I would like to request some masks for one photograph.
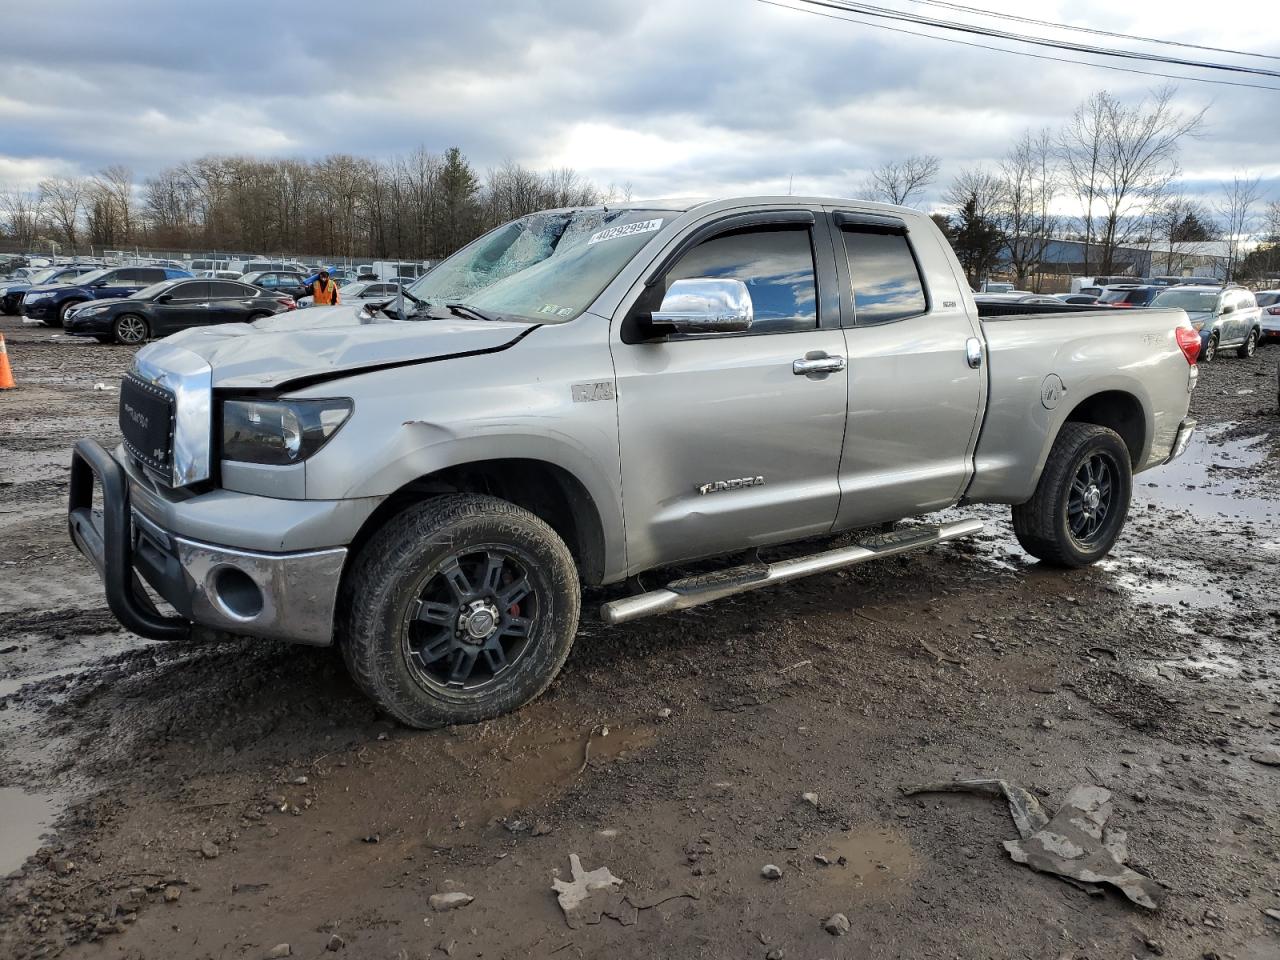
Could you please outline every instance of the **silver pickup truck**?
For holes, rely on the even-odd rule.
[[[892,527],[893,522],[970,502],[1011,503],[1016,538],[1033,557],[1066,567],[1090,564],[1109,552],[1126,518],[1133,475],[1180,455],[1195,425],[1186,417],[1200,341],[1183,311],[994,307],[1021,314],[982,317],[946,240],[923,213],[861,201],[766,197],[698,203],[666,202],[540,212],[497,228],[455,254],[396,299],[187,331],[142,349],[120,388],[121,445],[112,453],[91,439],[75,445],[69,507],[71,538],[102,574],[109,606],[127,629],[162,640],[220,631],[340,647],[356,683],[391,715],[413,726],[480,720],[523,705],[545,689],[565,662],[578,627],[581,585],[628,583],[600,612],[614,624],[975,533],[977,520]],[[737,563],[645,591],[639,573],[732,554]],[[850,531],[874,531],[769,563],[752,550]]]

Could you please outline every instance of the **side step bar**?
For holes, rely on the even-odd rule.
[[[666,587],[606,603],[601,608],[601,617],[607,624],[616,625],[645,617],[687,609],[733,595],[877,559],[897,555],[950,540],[977,534],[983,530],[983,523],[975,518],[936,526],[913,527],[870,538],[855,545],[770,564],[751,564],[673,582]]]

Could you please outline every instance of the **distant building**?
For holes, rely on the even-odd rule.
[[[1111,275],[1147,278],[1158,276],[1188,276],[1225,278],[1229,256],[1228,243],[1219,241],[1172,244],[1164,243],[1133,244],[1118,247],[1112,259]],[[1055,239],[1048,242],[1032,279],[1039,279],[1039,288],[1044,292],[1069,289],[1071,278],[1099,273],[1098,255],[1100,246],[1096,243],[1090,246],[1088,264],[1085,258],[1085,242],[1076,240]],[[1006,277],[1013,273],[1006,251],[1001,257],[996,273]]]

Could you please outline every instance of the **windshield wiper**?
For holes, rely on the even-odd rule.
[[[465,317],[470,316],[471,318],[483,321],[492,321],[497,319],[463,303],[446,303],[446,308],[457,316]]]

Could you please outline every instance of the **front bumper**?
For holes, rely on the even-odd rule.
[[[106,310],[101,313],[86,314],[72,310],[64,321],[64,333],[73,336],[87,336],[104,335],[112,333],[112,319]]]
[[[22,315],[33,319],[44,320],[57,317],[57,303],[55,299],[51,298],[40,299],[33,302],[25,297],[21,306]]]
[[[334,610],[347,549],[336,548],[290,553],[262,553],[210,544],[171,534],[130,507],[130,480],[121,464],[95,440],[78,440],[72,458],[68,518],[71,540],[95,566],[103,580],[109,609],[126,629],[155,640],[187,639],[195,624],[215,631],[275,638],[316,645],[332,644]],[[143,580],[177,611],[178,616],[161,615],[144,589]],[[102,489],[102,510],[97,514],[92,508],[95,479]]]
[[[1179,457],[1184,453],[1192,438],[1198,422],[1193,418],[1184,418],[1180,422],[1172,445],[1170,454],[1165,462],[1167,463]]]

